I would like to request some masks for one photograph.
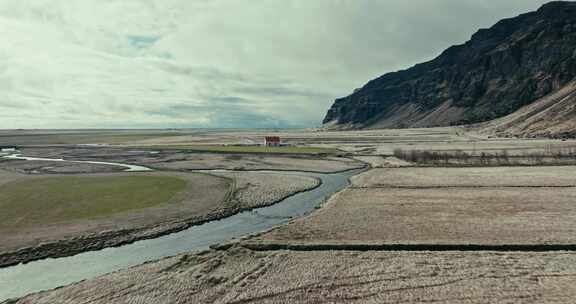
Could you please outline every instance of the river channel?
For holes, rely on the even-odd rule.
[[[11,298],[20,297],[31,293],[67,285],[154,260],[176,255],[181,253],[208,249],[210,245],[224,242],[266,230],[312,211],[330,196],[343,189],[349,185],[349,178],[363,170],[359,169],[345,172],[330,174],[299,172],[276,172],[280,174],[288,174],[315,177],[321,179],[322,184],[315,189],[288,197],[275,205],[237,214],[227,218],[192,227],[186,230],[154,239],[140,241],[117,248],[106,248],[102,250],[82,253],[74,256],[52,259],[46,259],[0,269],[0,301]],[[148,168],[116,163],[85,162],[122,166],[129,171],[150,171]],[[10,156],[19,159],[53,161],[66,161],[37,158],[29,158],[18,156]]]

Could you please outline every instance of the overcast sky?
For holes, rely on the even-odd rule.
[[[450,45],[463,43],[479,28],[490,26],[498,20],[536,9],[546,1],[534,0],[208,0],[0,0],[0,128],[121,128],[210,127],[318,127],[325,113],[335,98],[345,96],[374,77],[433,58]]]

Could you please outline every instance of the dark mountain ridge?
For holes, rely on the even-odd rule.
[[[406,70],[386,74],[369,82],[349,96],[336,100],[323,121],[326,127],[341,128],[389,128],[428,127],[478,123],[507,115],[563,87],[576,78],[576,2],[556,1],[544,5],[539,10],[501,21],[490,28],[479,30],[467,43],[449,48],[436,58]]]

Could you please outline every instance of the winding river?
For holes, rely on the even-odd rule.
[[[140,172],[153,171],[152,169],[145,167],[136,165],[117,163],[106,162],[92,161],[78,161],[59,159],[42,158],[32,157],[25,157],[20,154],[13,154],[11,155],[4,156],[5,159],[21,160],[36,161],[61,162],[78,163],[95,164],[100,165],[107,165],[121,167],[125,168],[123,172]]]
[[[92,278],[108,273],[162,258],[186,252],[204,250],[215,244],[267,230],[275,226],[286,222],[293,218],[302,216],[310,212],[333,194],[349,185],[349,178],[363,170],[359,169],[341,173],[327,174],[296,172],[281,172],[281,174],[301,175],[320,178],[323,182],[320,186],[312,190],[294,195],[283,200],[275,205],[237,214],[227,218],[192,227],[186,230],[154,239],[139,241],[125,246],[84,253],[68,257],[42,260],[0,269],[0,301],[11,298],[20,297],[30,293],[47,290]],[[129,168],[125,171],[150,171],[149,168],[116,163],[90,162],[86,163],[114,165]],[[8,157],[19,159],[51,161],[66,161],[49,159],[21,157],[17,155]]]

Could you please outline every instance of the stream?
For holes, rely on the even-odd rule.
[[[153,239],[140,241],[124,246],[83,253],[68,257],[41,260],[0,269],[0,301],[24,296],[28,294],[67,285],[147,262],[187,252],[206,250],[209,246],[263,231],[287,222],[296,217],[300,217],[312,211],[332,195],[348,186],[350,178],[364,169],[359,169],[340,173],[328,174],[298,172],[287,172],[263,171],[267,172],[314,177],[321,179],[322,183],[318,188],[291,196],[274,205],[236,214],[230,217],[196,226],[183,231]],[[149,168],[116,163],[73,161],[79,163],[105,164],[125,167],[127,172],[150,171]],[[4,156],[14,159],[53,161],[66,161],[49,159],[23,157],[19,155]]]

